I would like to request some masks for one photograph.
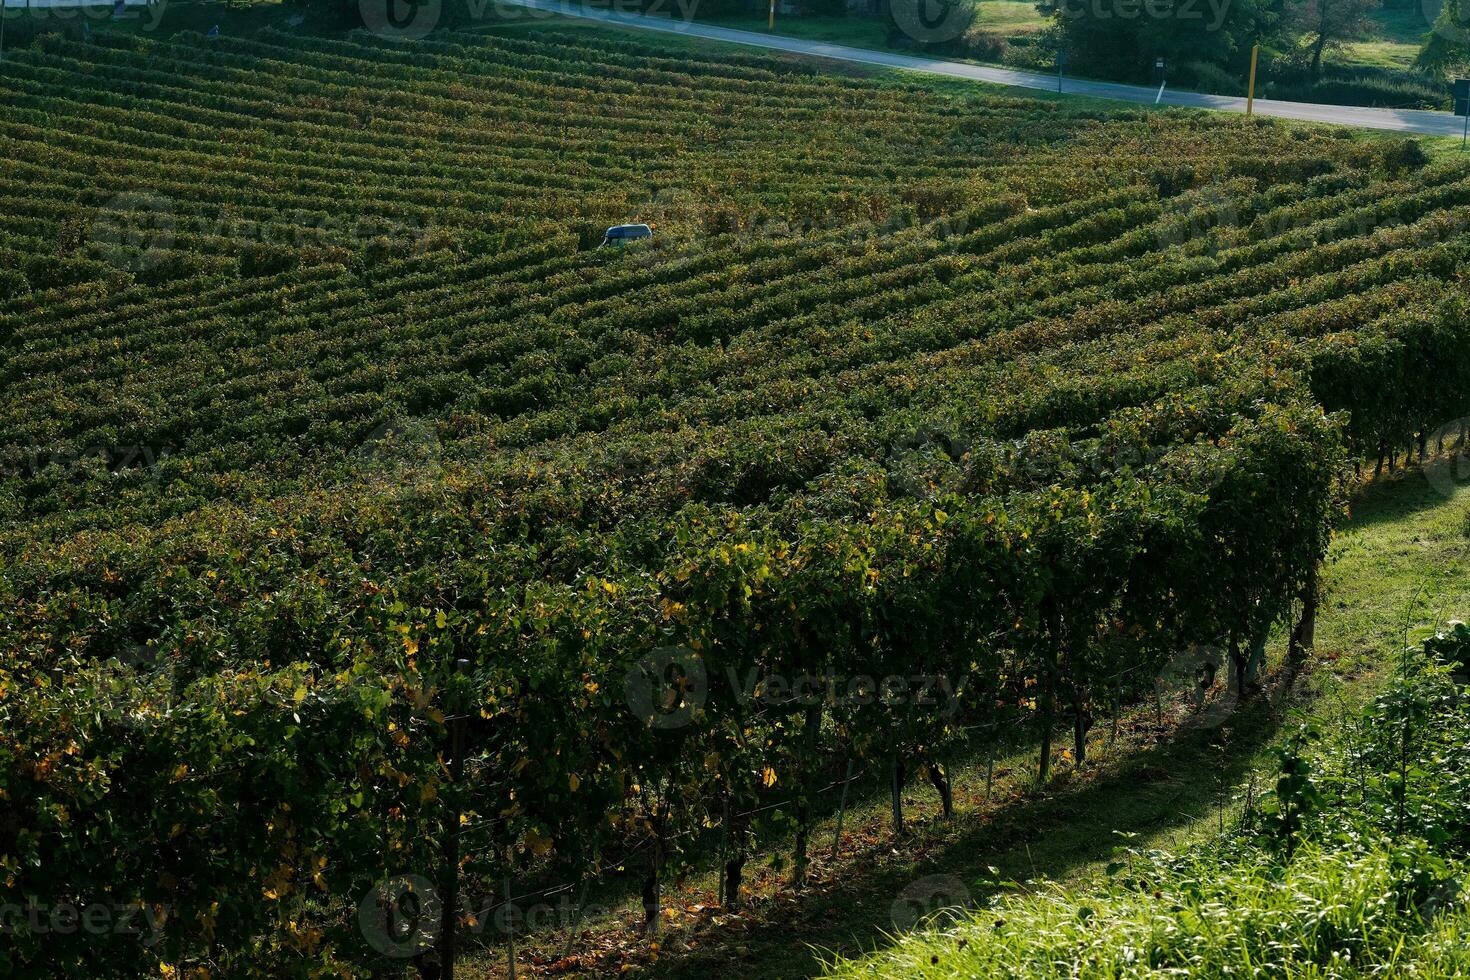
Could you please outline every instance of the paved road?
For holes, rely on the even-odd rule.
[[[837,60],[1053,92],[1057,90],[1056,76],[857,48],[703,24],[672,17],[662,17],[582,6],[570,0],[500,0],[506,4],[623,26],[676,34]],[[1461,136],[1464,120],[1445,112],[1355,107],[1256,99],[1254,109],[1258,115],[1440,136]],[[1159,92],[1154,88],[1116,83],[1065,79],[1063,92],[1153,105]],[[1161,104],[1244,113],[1246,104],[1245,98],[1176,91],[1164,88]]]

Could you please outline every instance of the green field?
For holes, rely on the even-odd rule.
[[[1411,69],[1431,25],[1418,5],[1407,9],[1380,9],[1372,15],[1378,33],[1373,39],[1350,43],[1338,59],[1342,64]]]
[[[147,942],[103,927],[8,929],[0,973],[24,978],[430,976],[443,944],[430,895],[460,888],[456,925],[481,974],[518,952],[525,970],[744,972],[759,952],[770,976],[816,970],[810,950],[770,933],[811,894],[844,908],[843,933],[805,932],[802,940],[856,954],[878,942],[893,884],[924,864],[1080,875],[1104,854],[1090,829],[1031,838],[1075,812],[1183,842],[1193,831],[1124,784],[1164,772],[1193,807],[1210,808],[1216,784],[1182,779],[1210,748],[1175,736],[1196,669],[1218,667],[1209,698],[1253,693],[1283,672],[1288,637],[1318,610],[1317,654],[1291,650],[1303,692],[1368,691],[1422,556],[1439,609],[1410,612],[1415,637],[1462,605],[1459,470],[1412,488],[1421,458],[1456,450],[1468,404],[1470,163],[1401,139],[1215,115],[1034,98],[546,21],[479,33],[306,32],[273,20],[260,31],[42,34],[0,65],[0,638],[0,908],[104,908],[148,924]],[[516,915],[589,894],[602,910],[577,927],[497,915],[508,889]],[[1276,735],[1255,707],[1226,770],[1246,779]],[[649,222],[652,242],[599,248],[607,226]],[[845,817],[852,864],[833,868],[822,856]],[[725,861],[731,909],[708,909],[714,868]],[[975,813],[1011,829],[999,852],[986,843]],[[1362,497],[1354,469],[1386,471]],[[935,832],[935,799],[956,812]]]

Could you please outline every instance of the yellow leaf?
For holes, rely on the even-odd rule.
[[[553,842],[551,838],[543,835],[535,827],[527,830],[524,840],[527,847],[535,856],[543,856],[551,850]]]
[[[768,788],[774,785],[777,781],[777,773],[770,767],[766,767],[761,774],[762,785]]]
[[[579,777],[574,773],[570,773],[568,776],[568,784],[570,791],[574,793],[578,791],[581,782]]]

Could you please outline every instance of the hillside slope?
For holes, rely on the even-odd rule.
[[[663,881],[698,847],[729,847],[737,896],[742,848],[790,832],[803,874],[814,789],[852,758],[892,770],[898,790],[974,729],[1075,727],[1078,757],[1106,706],[1142,697],[1166,662],[1207,645],[1248,685],[1268,636],[1312,609],[1349,459],[1436,445],[1466,413],[1470,164],[1428,162],[1416,145],[1198,115],[1103,112],[819,74],[761,57],[670,57],[654,43],[582,34],[526,39],[441,35],[413,44],[264,32],[251,38],[44,40],[0,63],[0,259],[0,793],[3,887],[50,905],[87,892],[170,913],[158,946],[96,944],[89,935],[24,937],[7,964],[19,976],[351,974],[402,965],[354,916],[377,882],[407,873],[446,886],[452,869],[483,891],[511,876],[535,889],[615,869],[638,877],[655,920]],[[917,679],[958,692],[942,712],[914,694],[875,697],[878,681]],[[647,247],[596,249],[603,227],[630,219],[658,225]],[[834,675],[844,693],[795,700],[793,682]]]

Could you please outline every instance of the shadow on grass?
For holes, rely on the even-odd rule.
[[[1367,480],[1353,497],[1351,526],[1355,531],[1399,521],[1414,514],[1440,506],[1467,486],[1467,459],[1446,456],[1430,459],[1421,465],[1417,463]]]
[[[928,875],[954,875],[979,895],[975,882],[996,867],[1002,879],[1061,878],[1109,857],[1120,842],[1114,831],[1147,835],[1183,827],[1214,811],[1221,797],[1243,781],[1281,721],[1268,699],[1260,696],[1215,730],[1184,730],[1152,746],[1128,753],[1103,771],[1051,786],[1046,792],[1011,803],[989,817],[959,812],[951,828],[932,819],[914,835],[926,841],[915,860],[882,844],[837,869],[838,879],[824,890],[814,890],[780,910],[735,927],[714,929],[701,935],[699,946],[660,962],[648,975],[675,980],[707,980],[748,975],[754,967],[761,977],[809,977],[822,973],[818,950],[854,955],[890,944],[893,929],[893,905],[907,886]]]

